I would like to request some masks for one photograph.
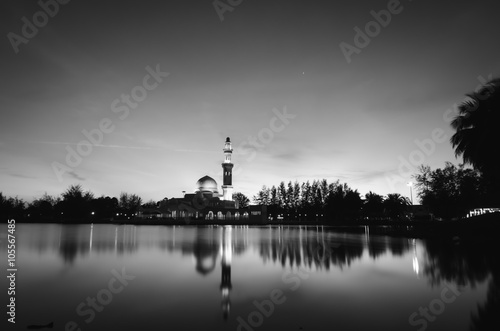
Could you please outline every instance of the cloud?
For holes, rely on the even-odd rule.
[[[291,152],[286,152],[273,155],[272,155],[274,158],[289,162],[296,161],[301,159],[300,153],[289,151]]]
[[[353,181],[362,180],[371,180],[379,178],[383,178],[385,177],[387,173],[387,169],[383,169],[385,170],[372,170],[358,171],[354,173],[355,175],[355,179],[354,177]]]
[[[218,154],[222,153],[220,151],[206,150],[202,150],[184,149],[172,149],[172,151],[179,152],[196,153],[205,153]]]
[[[95,144],[91,145],[95,147],[109,148],[113,148],[132,149],[164,149],[160,147],[138,146],[116,145]],[[64,142],[54,141],[26,141],[29,143],[39,144],[56,145],[69,145],[76,146],[79,144],[75,143]]]
[[[126,145],[104,144],[92,144],[93,147],[109,148],[120,149],[127,149],[150,150],[166,150],[174,152],[200,153],[219,153],[218,151],[204,150],[183,149],[175,148],[169,148],[158,146],[134,146]],[[79,143],[74,143],[59,141],[27,141],[15,140],[18,142],[34,144],[55,145],[66,145],[77,146]],[[0,146],[2,143],[0,141]]]
[[[74,178],[81,181],[84,181],[85,179],[86,178],[82,177],[75,172],[73,171],[71,171],[67,173],[69,174],[69,175]]]
[[[13,177],[27,179],[38,179],[39,177],[25,175],[13,173],[11,173],[10,176]]]
[[[332,182],[338,179],[341,182],[345,182],[348,184],[355,183],[360,181],[369,182],[379,178],[383,178],[387,174],[387,170],[364,170],[338,171],[333,168],[331,172],[315,173],[312,179],[326,179]],[[297,178],[307,179],[311,178],[311,174],[302,174],[297,176]]]

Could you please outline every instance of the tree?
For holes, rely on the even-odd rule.
[[[457,167],[450,162],[446,162],[444,169],[431,170],[429,166],[420,166],[418,174],[414,176],[419,197],[423,205],[429,207],[433,214],[439,217],[446,218],[463,217],[471,209],[484,206],[485,202],[486,188],[480,172],[478,170],[467,168],[462,164]]]
[[[302,209],[307,210],[309,206],[311,206],[313,201],[312,198],[312,189],[310,184],[308,180],[307,182],[301,184],[301,205]]]
[[[277,189],[278,195],[278,204],[280,208],[285,208],[286,206],[286,190],[284,181],[281,181]]]
[[[313,180],[313,182],[311,186],[312,196],[312,204],[313,208],[317,211],[320,211],[322,208],[323,199],[321,194],[321,190],[319,185],[319,181],[315,180]]]
[[[108,196],[102,196],[92,200],[92,212],[94,212],[93,217],[103,219],[110,219],[116,217],[116,213],[118,212],[118,199],[115,197],[112,198]]]
[[[270,197],[270,205],[277,205],[279,204],[278,193],[276,187],[273,185],[270,190],[270,194],[269,199]]]
[[[320,186],[322,201],[322,205],[325,206],[326,204],[326,200],[330,192],[328,183],[326,179],[322,179],[319,186]]]
[[[262,188],[257,195],[253,197],[254,202],[258,204],[265,205],[269,205],[270,203],[270,191],[264,184]]]
[[[142,198],[135,194],[130,194],[123,192],[121,192],[118,204],[121,211],[124,215],[125,216],[132,216],[136,213],[137,209],[141,206],[142,202]]]
[[[56,216],[55,213],[55,207],[60,201],[60,197],[54,197],[49,195],[45,192],[42,197],[34,200],[33,202],[29,204],[28,209],[29,216],[32,218],[52,219]]]
[[[451,137],[450,141],[455,151],[456,156],[462,156],[464,163],[472,165],[475,169],[480,171],[484,177],[486,183],[488,183],[488,195],[496,204],[500,203],[500,195],[497,189],[500,182],[500,175],[498,171],[498,164],[496,160],[498,150],[500,150],[500,136],[498,128],[498,124],[500,121],[500,79],[494,79],[489,82],[472,93],[467,94],[466,100],[461,103],[458,108],[458,114],[451,123],[452,128],[456,130],[455,134]]]
[[[301,187],[298,181],[295,181],[293,185],[292,204],[295,211],[297,211],[301,204]]]
[[[287,187],[285,199],[285,203],[286,207],[285,207],[289,212],[294,206],[293,199],[294,193],[293,186],[291,181],[289,181],[287,185]]]
[[[384,207],[383,203],[384,197],[371,191],[365,194],[365,200],[363,206],[363,213],[365,217],[378,217],[382,216],[384,208]]]
[[[0,191],[0,217],[5,218],[16,218],[18,219],[23,217],[25,209],[26,203],[23,199],[18,198],[17,196],[13,198],[5,196]]]
[[[90,217],[91,207],[91,202],[94,196],[90,191],[84,191],[81,185],[70,185],[67,190],[61,194],[62,198],[61,203],[56,205],[60,211],[63,218],[68,219],[79,219],[86,218]]]
[[[237,192],[232,195],[233,200],[237,201],[239,206],[239,208],[244,208],[248,206],[250,202],[249,198],[247,196],[240,192]]]
[[[153,201],[155,200],[150,199],[150,200],[142,205],[143,208],[156,208],[158,206],[157,202]]]
[[[357,218],[361,209],[362,205],[362,201],[359,192],[356,190],[352,190],[348,185],[344,183],[343,185],[337,185],[334,190],[330,193],[326,199],[326,210],[329,216],[336,220],[340,220],[353,219]]]
[[[398,193],[391,193],[393,194],[388,194],[386,198],[383,203],[385,210],[386,214],[393,219],[400,219],[404,218],[407,207],[412,204],[409,199],[405,197]]]

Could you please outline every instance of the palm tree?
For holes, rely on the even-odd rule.
[[[365,199],[363,207],[364,216],[369,217],[379,217],[382,215],[384,207],[383,202],[384,199],[383,196],[377,194],[371,191],[366,194],[365,195]]]
[[[406,197],[405,197],[398,193],[394,193],[392,194],[388,194],[386,198],[383,203],[387,214],[394,219],[399,219],[403,218],[407,209],[411,204],[410,200]]]
[[[456,156],[462,156],[464,163],[469,164],[481,172],[487,182],[494,187],[500,183],[500,177],[498,173],[498,163],[496,163],[497,152],[500,148],[500,131],[497,124],[500,123],[500,79],[497,78],[492,80],[482,87],[472,93],[467,94],[467,99],[458,106],[458,114],[450,124],[456,130],[455,134],[451,137],[450,141],[455,151]]]

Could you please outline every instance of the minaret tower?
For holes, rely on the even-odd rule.
[[[223,173],[223,186],[222,184],[223,195],[222,200],[232,201],[233,186],[232,185],[232,172],[233,164],[231,160],[232,153],[233,149],[232,150],[231,142],[229,137],[227,137],[225,143],[224,150],[223,148],[224,154],[224,162],[222,163]]]

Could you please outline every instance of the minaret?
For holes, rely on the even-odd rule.
[[[223,152],[224,150],[224,162],[222,163],[223,173],[223,186],[222,184],[223,195],[222,200],[232,201],[233,186],[232,185],[232,171],[233,165],[231,159],[232,152],[233,150],[231,144],[230,138],[227,136]]]

